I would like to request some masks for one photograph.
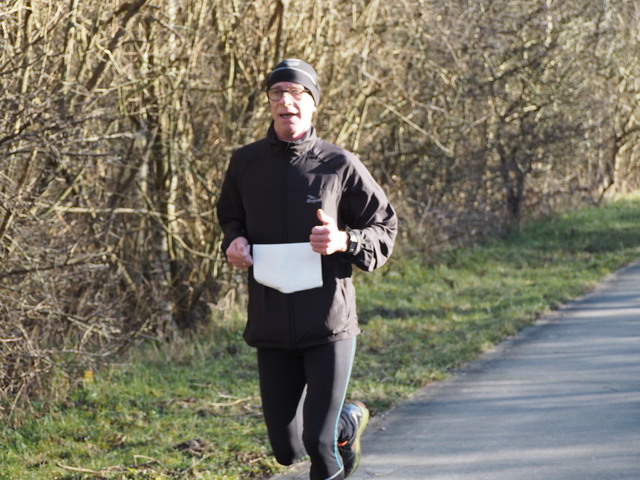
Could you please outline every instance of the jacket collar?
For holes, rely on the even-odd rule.
[[[267,133],[267,138],[272,148],[276,151],[289,151],[296,156],[301,155],[309,151],[313,146],[317,138],[316,132],[314,126],[311,126],[302,138],[294,142],[283,141],[278,139],[276,136],[274,126],[272,121]]]

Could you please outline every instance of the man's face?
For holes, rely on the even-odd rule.
[[[294,141],[300,138],[309,130],[316,107],[313,97],[308,93],[304,93],[297,98],[288,92],[283,92],[282,97],[278,100],[269,100],[271,113],[274,122],[274,126],[277,137],[281,140],[290,141]],[[299,90],[304,88],[302,85],[291,82],[279,82],[270,87],[270,91],[297,89]]]

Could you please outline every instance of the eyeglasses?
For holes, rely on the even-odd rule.
[[[288,89],[272,88],[267,90],[267,94],[268,98],[272,101],[280,101],[284,93],[288,93],[294,100],[298,100],[302,99],[303,95],[306,93],[310,94],[311,93],[308,89],[301,87],[293,87]]]

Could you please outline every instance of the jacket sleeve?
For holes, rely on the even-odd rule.
[[[352,254],[343,254],[351,257],[350,261],[362,270],[371,271],[385,264],[392,252],[397,234],[397,217],[395,212],[382,189],[357,157],[351,156],[350,164],[347,170],[344,186],[343,198],[341,202],[341,211],[345,225],[357,233],[360,240],[356,251]]]
[[[242,236],[246,237],[246,217],[238,187],[237,180],[237,163],[233,154],[225,175],[216,207],[219,223],[223,232],[223,238],[221,247],[224,254],[231,243],[235,238]]]

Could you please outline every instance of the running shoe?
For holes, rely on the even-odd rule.
[[[355,472],[359,465],[361,454],[361,446],[360,444],[361,436],[369,420],[370,413],[363,402],[355,401],[344,406],[340,416],[347,422],[349,422],[354,426],[353,431],[356,432],[354,436],[345,441],[338,443],[338,449],[343,461],[345,472],[345,478]]]

